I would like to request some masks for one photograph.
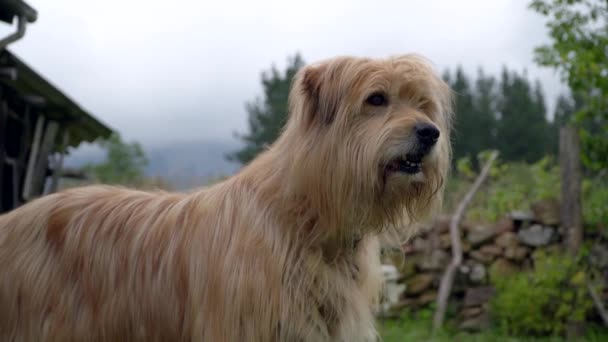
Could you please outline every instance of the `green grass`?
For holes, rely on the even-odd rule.
[[[566,339],[559,337],[514,337],[502,335],[494,329],[491,329],[477,333],[469,333],[458,331],[455,327],[449,326],[434,335],[431,328],[431,319],[423,313],[422,317],[418,316],[416,319],[405,316],[400,319],[383,319],[378,322],[378,329],[381,337],[384,342],[406,342],[410,341],[417,342],[510,342],[523,342],[527,341],[544,342],[565,342]],[[587,331],[586,335],[581,341],[595,342],[608,341],[608,330],[590,326]]]

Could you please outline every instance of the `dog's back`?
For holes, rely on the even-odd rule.
[[[0,217],[0,341],[186,341],[190,340],[215,341],[324,341],[335,335],[367,340],[374,330],[369,316],[363,325],[356,325],[363,315],[369,315],[369,299],[377,293],[376,239],[364,239],[358,254],[333,266],[324,264],[321,251],[301,249],[288,235],[289,231],[265,214],[269,212],[244,185],[232,184],[188,195],[144,192],[101,186],[74,189],[41,198]]]
[[[281,300],[288,306],[308,300],[302,295],[285,298],[281,286],[285,271],[294,270],[294,258],[285,256],[295,249],[283,241],[271,219],[255,221],[264,211],[247,188],[232,184],[227,186],[220,185],[190,194],[151,193],[105,186],[95,186],[72,189],[38,199],[0,217],[0,341],[243,341],[292,340],[287,337],[293,329],[286,324],[279,323],[281,314],[299,318],[305,311],[280,310]],[[295,319],[298,326],[307,325],[307,320]],[[295,284],[303,289],[301,282],[294,278]]]
[[[188,210],[170,210],[188,204],[183,195],[155,194],[108,187],[86,187],[44,197],[0,217],[0,329],[0,340],[92,340],[94,336],[107,340],[151,340],[150,336],[162,339],[184,337],[183,315],[187,283],[186,270],[175,265],[184,263],[188,247],[170,245],[188,242],[180,237],[188,227],[180,224]]]

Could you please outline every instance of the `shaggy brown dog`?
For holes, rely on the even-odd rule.
[[[362,341],[375,339],[374,307],[381,285],[378,233],[403,226],[408,231],[416,221],[428,217],[439,204],[449,162],[450,90],[422,58],[409,55],[383,59],[340,57],[303,68],[296,77],[290,96],[290,117],[279,140],[236,175],[221,183],[189,194],[144,192],[105,186],[94,186],[74,189],[43,197],[0,217],[0,340],[107,341],[161,340],[232,341]]]

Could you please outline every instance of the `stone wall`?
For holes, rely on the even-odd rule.
[[[481,330],[489,324],[488,304],[495,292],[490,283],[489,275],[494,272],[505,275],[532,268],[536,251],[562,248],[565,233],[559,224],[559,205],[552,200],[535,204],[529,212],[514,212],[493,225],[469,224],[465,223],[460,226],[463,249],[463,262],[457,273],[451,296],[451,304],[455,305],[457,312],[457,324],[464,330]],[[382,315],[397,315],[404,307],[414,310],[428,306],[435,301],[441,277],[445,268],[451,261],[451,241],[449,231],[449,217],[444,216],[438,218],[402,247],[402,252],[385,251],[382,256],[387,283]],[[599,268],[608,271],[608,245],[604,239],[593,237],[590,260]]]

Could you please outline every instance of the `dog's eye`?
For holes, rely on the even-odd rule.
[[[369,96],[366,100],[367,103],[373,106],[382,106],[387,105],[388,102],[384,94],[380,93],[373,93],[373,94]]]
[[[433,103],[427,100],[423,100],[419,105],[419,108],[425,113],[429,113],[433,112],[434,108],[434,107]]]

